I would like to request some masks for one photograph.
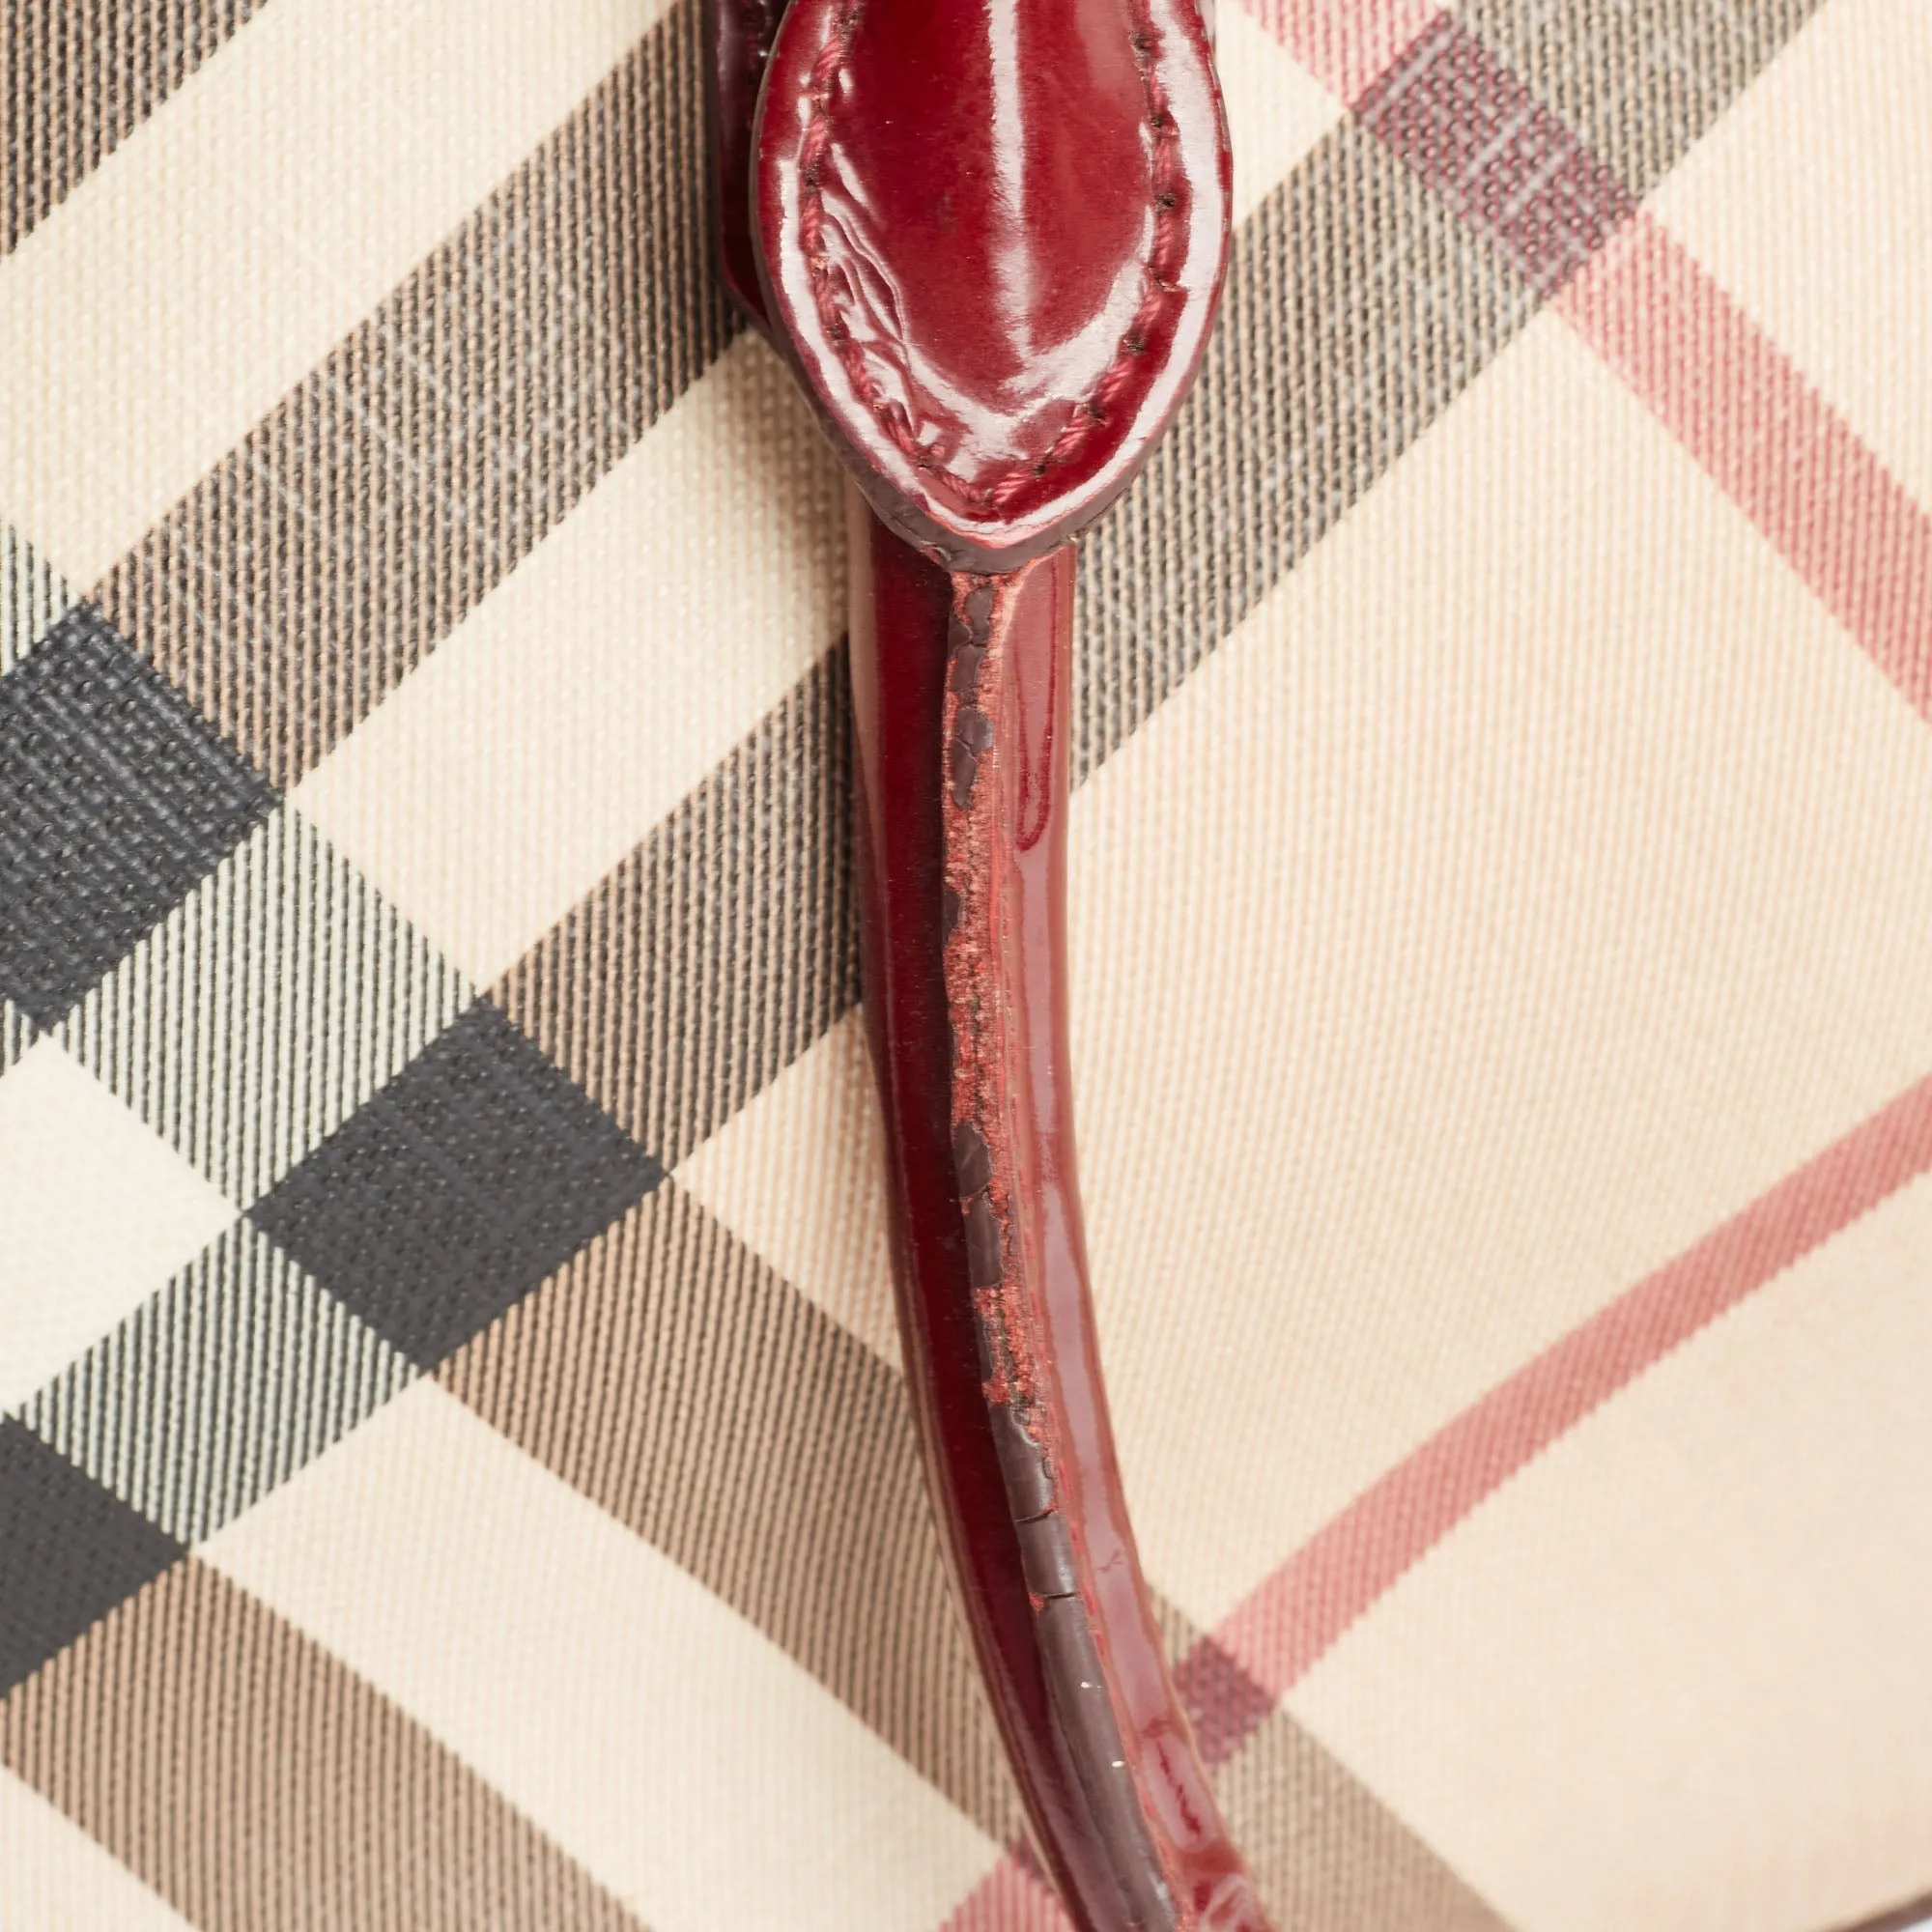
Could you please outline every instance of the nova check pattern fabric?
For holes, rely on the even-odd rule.
[[[769,352],[739,329],[708,269],[695,0],[8,0],[0,71],[0,1917],[8,1932],[525,1932],[810,1926],[1043,1932],[1065,1923],[1039,1879],[949,1598],[899,1385],[856,952],[838,475]],[[1239,215],[1227,301],[1200,386],[1141,483],[1085,545],[1072,847],[1077,1078],[1100,1315],[1127,1480],[1178,1672],[1228,1810],[1282,1923],[1316,1932],[1795,1932],[1910,1919],[1932,1864],[1932,9],[1911,0],[1222,0]]]

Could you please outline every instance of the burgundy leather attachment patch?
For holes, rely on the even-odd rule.
[[[1087,526],[1124,487],[1184,393],[1211,322],[1226,254],[1230,208],[1230,157],[1205,29],[1189,0],[923,0],[914,7],[870,0],[793,0],[780,27],[766,74],[755,138],[753,219],[766,304],[810,395],[882,519],[952,570],[1009,571]]]

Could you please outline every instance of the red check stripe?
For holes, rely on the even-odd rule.
[[[1478,1507],[1546,1449],[1673,1350],[1919,1177],[1932,1171],[1932,1076],[1926,1077],[1675,1259],[1591,1316],[1438,1431],[1320,1530],[1182,1661],[1176,1673],[1209,1762],[1223,1763],[1355,1622]],[[1051,1906],[1044,1892],[1009,1854],[949,1918],[942,1932],[1062,1932],[1064,1918],[1032,1916]]]
[[[1602,166],[1459,21],[1415,0],[1244,0],[1260,22],[1520,270],[1719,484],[1919,712],[1932,720],[1932,521],[1764,331],[1662,225],[1624,199]],[[1523,1463],[1688,1337],[1932,1164],[1932,1080],[1909,1093],[1529,1364],[1391,1470],[1297,1552],[1180,1666],[1182,1671],[1253,1686],[1216,1708],[1246,1713],[1278,1697],[1406,1571]],[[1215,1727],[1220,1753],[1237,1742],[1238,1718]]]
[[[1334,0],[1246,0],[1257,18],[1395,154],[1509,259],[1700,464],[1916,708],[1932,720],[1932,519],[1741,306],[1659,221],[1642,213],[1600,160],[1454,17],[1408,0],[1372,0],[1358,9]]]
[[[1436,1433],[1335,1518],[1239,1606],[1210,1639],[1275,1700],[1288,1690],[1368,1608],[1488,1497],[1563,1435],[1689,1339],[1932,1167],[1932,1076],[1922,1080],[1694,1245],[1576,1327]]]
[[[1253,16],[1335,97],[1352,108],[1430,29],[1450,18],[1429,0],[1242,0]]]
[[[1016,1845],[989,1871],[945,1920],[940,1932],[1073,1932],[1073,1928],[1050,1885],[1039,1875],[1025,1848]]]
[[[1932,721],[1932,521],[1785,355],[1661,223],[1640,213],[1555,298],[1555,307],[1702,466],[1916,708]]]

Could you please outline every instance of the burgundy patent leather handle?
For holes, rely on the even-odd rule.
[[[1092,1316],[1074,1154],[1066,1027],[1065,891],[1073,551],[1064,546],[1012,577],[951,575],[910,549],[858,503],[850,520],[853,670],[861,773],[867,1004],[888,1128],[897,1276],[908,1373],[932,1488],[977,1652],[1041,1850],[1082,1932],[1194,1926],[1263,1932],[1266,1921],[1221,1819],[1162,1657],[1120,1486]]]
[[[1075,1170],[1066,1041],[1065,850],[1075,534],[1129,481],[1191,381],[1217,297],[1227,243],[1229,158],[1205,28],[1188,0],[714,0],[713,42],[722,263],[727,279],[786,350],[855,478],[850,532],[853,683],[861,761],[867,1007],[888,1134],[898,1303],[910,1385],[928,1478],[976,1650],[1040,1849],[1082,1932],[1265,1932],[1265,1918],[1221,1820],[1162,1657],[1121,1490],[1092,1317]]]

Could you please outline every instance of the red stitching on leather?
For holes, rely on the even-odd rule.
[[[1131,43],[1147,103],[1146,123],[1152,136],[1150,204],[1154,213],[1152,243],[1143,270],[1148,288],[1114,358],[1089,394],[1070,405],[1071,420],[1039,460],[1001,472],[992,484],[976,484],[934,462],[917,440],[914,424],[901,405],[881,395],[879,384],[868,374],[866,350],[850,336],[823,242],[823,202],[818,174],[831,141],[831,101],[866,0],[852,0],[834,18],[831,31],[812,64],[809,96],[813,107],[800,146],[800,241],[821,324],[860,399],[917,471],[943,485],[965,506],[985,513],[1002,514],[1053,468],[1073,462],[1125,387],[1160,312],[1184,298],[1176,281],[1183,259],[1191,198],[1180,155],[1179,136],[1153,63],[1158,38],[1146,0],[1131,0],[1135,22]]]

